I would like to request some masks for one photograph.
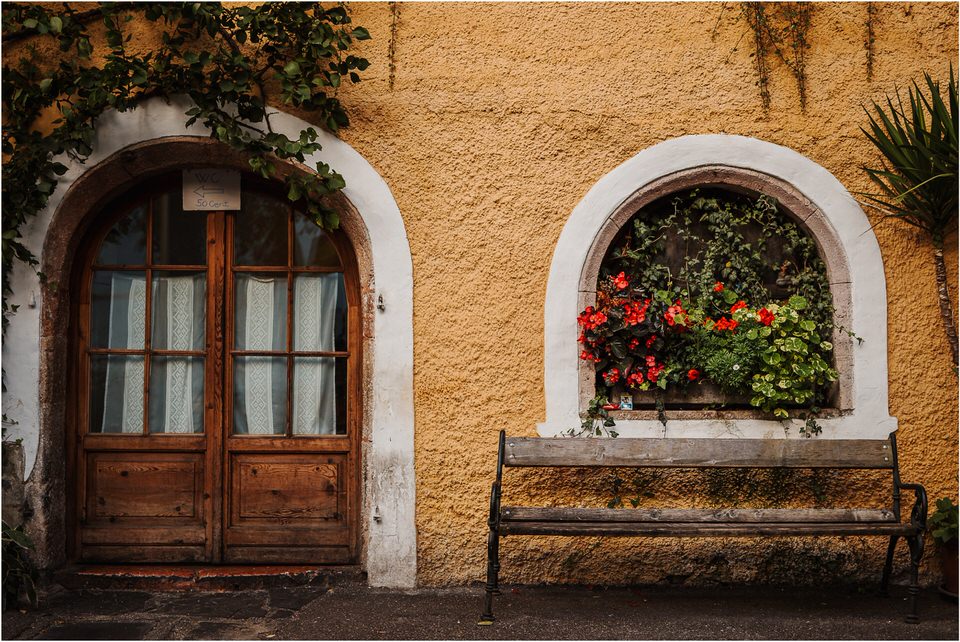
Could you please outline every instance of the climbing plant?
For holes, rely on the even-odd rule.
[[[807,98],[806,54],[809,48],[807,37],[810,27],[814,4],[806,2],[779,2],[775,3],[755,2],[747,2],[742,5],[741,14],[750,26],[754,36],[754,55],[761,101],[764,110],[769,110],[771,101],[769,86],[770,66],[769,59],[772,53],[788,68],[796,80],[799,94],[801,110],[805,111]]]
[[[866,21],[866,31],[864,45],[866,52],[866,77],[868,81],[873,81],[875,51],[877,13],[877,7],[875,3],[869,2],[865,4],[867,16]]]
[[[4,326],[9,313],[10,271],[15,261],[35,266],[38,261],[22,240],[25,225],[44,207],[67,168],[63,157],[81,162],[90,156],[98,118],[108,110],[128,111],[146,98],[185,95],[194,103],[184,114],[186,125],[202,122],[214,139],[249,154],[251,170],[267,178],[274,176],[279,158],[301,161],[320,149],[317,130],[309,126],[293,138],[272,129],[267,99],[313,114],[313,122],[334,133],[350,122],[337,94],[342,82],[358,83],[369,61],[349,52],[354,41],[369,39],[368,30],[353,25],[346,5],[287,2],[264,3],[255,7],[217,3],[100,3],[80,12],[68,4],[4,4],[2,11],[3,44],[10,50],[17,43],[16,54],[4,56],[2,76],[3,134],[2,204],[3,304]],[[337,213],[323,205],[322,197],[344,188],[344,178],[325,163],[315,163],[315,173],[294,175],[285,179],[289,200],[302,201],[320,226],[330,229],[338,227]],[[133,42],[132,23],[151,39],[152,47]]]

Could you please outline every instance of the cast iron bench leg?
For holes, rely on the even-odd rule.
[[[480,624],[490,624],[495,620],[492,611],[493,596],[501,594],[498,587],[499,561],[499,523],[500,501],[500,476],[499,472],[502,458],[504,434],[501,430],[500,454],[498,458],[498,476],[497,481],[493,483],[491,488],[490,511],[488,521],[488,553],[487,580],[485,588],[484,610],[481,616]]]
[[[881,581],[880,591],[880,595],[886,597],[888,594],[889,581],[892,569],[892,566],[896,545],[900,536],[894,535],[890,537],[890,538],[887,550],[886,559]]]
[[[918,576],[920,563],[923,555],[924,545],[923,534],[922,533],[909,537],[908,540],[911,556],[911,576],[908,591],[910,598],[910,614],[904,619],[908,623],[915,624],[919,622],[918,609],[918,597],[919,591]]]
[[[492,610],[493,596],[500,593],[498,586],[499,558],[499,538],[498,533],[495,528],[491,526],[488,536],[488,555],[487,578],[485,590],[484,610],[481,616],[481,622],[491,622],[495,620]]]

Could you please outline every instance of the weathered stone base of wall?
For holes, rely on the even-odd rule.
[[[22,445],[17,442],[3,442],[2,451],[2,519],[8,525],[14,527],[20,526],[23,522],[23,509],[25,496],[24,479],[24,459]]]

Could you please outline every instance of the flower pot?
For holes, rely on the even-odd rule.
[[[633,392],[634,408],[655,408],[657,397],[661,395],[666,408],[700,408],[708,406],[743,407],[749,407],[750,396],[745,394],[739,395],[731,395],[722,393],[720,386],[708,381],[703,381],[695,384],[691,384],[686,391],[676,390],[670,390],[665,393],[655,390]],[[615,390],[616,394],[613,398],[619,398],[621,391],[618,386]]]
[[[939,544],[937,547],[939,551],[943,581],[940,587],[940,592],[956,600],[958,596],[958,540],[954,539],[953,541],[947,544]]]

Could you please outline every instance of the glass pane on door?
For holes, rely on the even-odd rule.
[[[282,200],[266,194],[254,192],[244,192],[241,204],[241,209],[234,221],[234,264],[240,266],[286,266],[288,262],[288,231],[287,222],[289,214],[288,205]]]
[[[154,271],[152,279],[153,297],[152,302],[151,345],[153,349],[164,350],[203,350],[206,297],[206,272],[174,272]]]
[[[312,220],[301,213],[294,216],[294,266],[302,266],[339,268],[341,264],[336,248],[326,232]]]
[[[235,368],[233,401],[234,407],[234,433],[254,435],[281,435],[286,433],[287,409],[287,357],[247,356],[239,356],[234,359]]]
[[[204,432],[203,415],[204,385],[204,359],[199,357],[162,356],[154,355],[151,360],[149,429],[151,433],[186,434]]]
[[[144,265],[146,257],[146,247],[147,207],[143,205],[136,208],[117,222],[107,234],[101,245],[96,261],[100,265]]]
[[[345,408],[340,399],[345,397],[345,368],[346,360],[329,357],[299,357],[294,359],[292,413],[292,433],[299,435],[319,435],[346,434]]]
[[[285,274],[279,275],[266,273],[258,274],[237,273],[235,281],[235,347],[241,350],[286,350],[287,300],[287,278]]]
[[[299,273],[294,278],[293,306],[294,310],[293,336],[293,346],[295,351],[346,351],[345,327],[346,323],[346,309],[343,284],[343,275],[339,273]]]
[[[162,194],[153,200],[152,227],[152,263],[159,265],[206,265],[207,229],[207,217],[204,211],[182,211],[182,194],[177,191]]]
[[[144,409],[144,357],[140,355],[135,356],[121,355],[93,355],[91,359],[90,400],[89,431],[95,433],[132,433],[139,434],[143,432]]]
[[[96,271],[93,275],[91,297],[90,346],[94,348],[135,349],[143,349],[146,326],[146,277],[143,271]]]

